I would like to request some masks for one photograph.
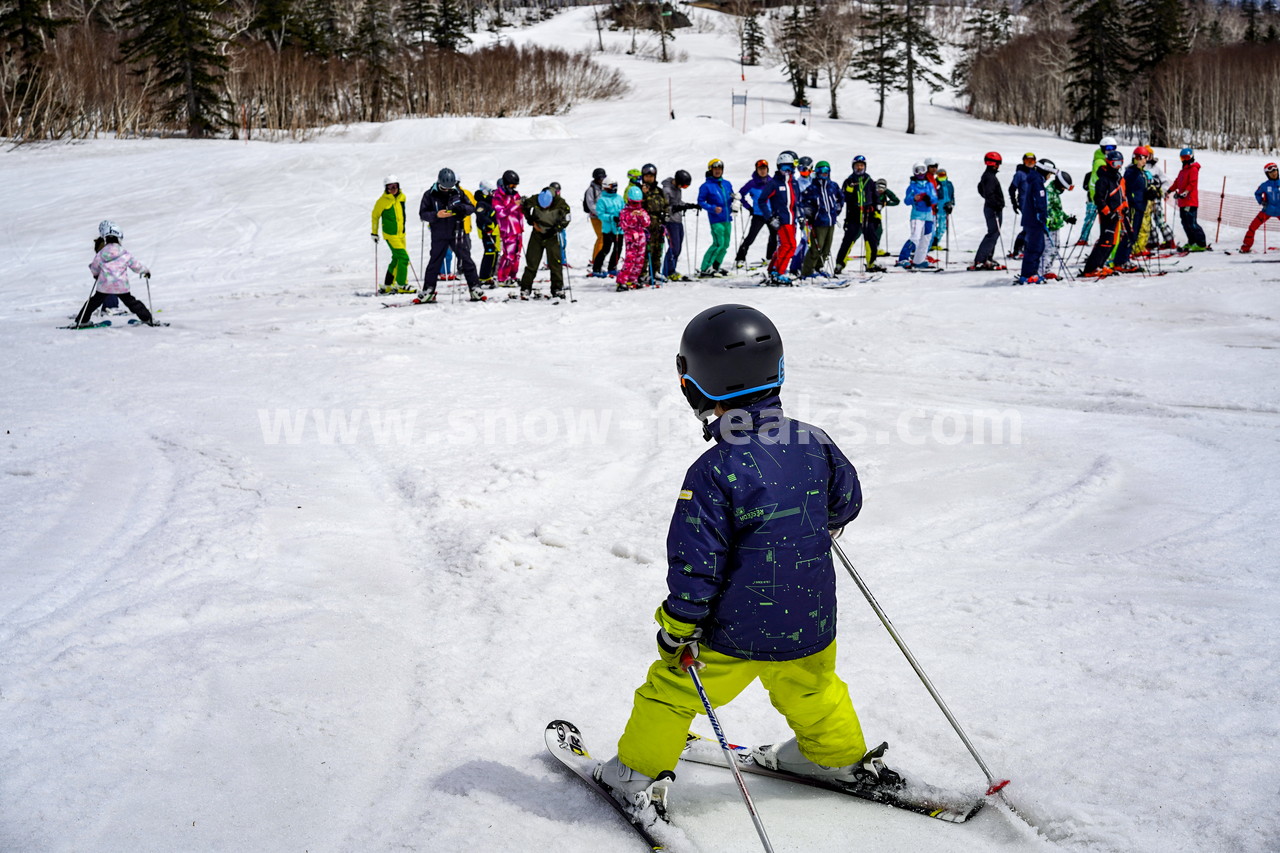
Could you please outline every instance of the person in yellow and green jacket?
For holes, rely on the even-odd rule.
[[[407,285],[407,276],[410,259],[406,248],[405,213],[406,197],[401,191],[398,179],[393,174],[384,178],[384,194],[376,201],[371,214],[371,237],[376,246],[379,238],[379,230],[391,250],[392,257],[384,278],[383,292],[412,292],[416,289]]]

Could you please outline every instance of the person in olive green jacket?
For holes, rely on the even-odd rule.
[[[521,207],[525,219],[532,229],[525,256],[525,268],[520,281],[520,298],[525,299],[531,297],[533,285],[545,254],[551,277],[551,297],[558,298],[564,295],[564,277],[559,235],[570,224],[571,210],[567,202],[548,187],[535,196],[528,197],[522,202]]]
[[[379,231],[390,248],[392,257],[384,278],[383,292],[413,292],[414,288],[407,285],[407,276],[410,259],[406,248],[405,215],[406,199],[395,176],[389,175],[384,180],[384,194],[375,202],[371,217],[371,235],[375,246],[379,239]]]

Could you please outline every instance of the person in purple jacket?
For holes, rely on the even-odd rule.
[[[701,665],[701,680],[713,706],[727,704],[758,678],[795,735],[784,743],[756,748],[754,755],[764,766],[817,777],[900,786],[901,778],[883,765],[884,745],[869,752],[846,685],[836,673],[836,577],[831,554],[832,540],[861,510],[862,494],[855,467],[823,430],[784,416],[779,395],[784,376],[782,339],[775,325],[762,312],[742,304],[724,304],[700,312],[685,328],[676,361],[683,394],[703,425],[704,438],[714,442],[686,472],[668,532],[668,594],[656,611],[658,656],[635,695],[633,709],[614,758],[599,765],[594,773],[631,817],[650,826],[664,818],[667,793],[692,720],[704,707],[681,662],[687,650]]]
[[[776,229],[771,223],[771,215],[767,205],[760,203],[760,194],[773,185],[773,179],[768,161],[762,159],[757,161],[752,176],[739,188],[739,194],[743,207],[750,211],[750,222],[748,231],[739,246],[735,258],[735,267],[740,268],[745,265],[747,253],[762,228],[768,227],[769,234],[766,246],[766,255],[772,258],[776,251]]]

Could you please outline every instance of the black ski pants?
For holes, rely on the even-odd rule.
[[[619,260],[624,244],[623,234],[619,233],[602,233],[602,241],[600,250],[593,259],[593,272],[612,271],[616,272]],[[607,267],[605,264],[607,257]]]
[[[836,267],[842,269],[848,262],[848,255],[854,244],[859,237],[863,239],[868,252],[867,257],[871,258],[873,263],[877,256],[880,232],[877,221],[873,212],[864,217],[855,218],[846,217],[842,239],[836,257]]]
[[[997,243],[1002,231],[1003,210],[984,207],[984,216],[986,223],[987,231],[979,245],[974,260],[975,265],[993,261]]]
[[[737,263],[745,263],[747,252],[762,228],[768,227],[769,234],[766,246],[766,254],[770,259],[776,254],[777,242],[776,229],[770,224],[770,220],[765,217],[752,214],[750,218],[750,225],[747,233],[739,247],[735,259]]]
[[[1100,237],[1087,259],[1082,273],[1087,274],[1093,272],[1105,265],[1117,243],[1120,237],[1120,232],[1122,227],[1120,214],[1116,213],[1105,214],[1099,211],[1098,220],[1100,227]]]
[[[447,226],[432,226],[430,254],[423,280],[423,292],[434,292],[447,251],[452,249],[458,268],[462,273],[470,289],[479,287],[479,279],[476,267],[471,257],[470,238],[456,222],[449,222]]]
[[[143,322],[152,323],[152,315],[145,305],[130,293],[110,294],[95,291],[86,302],[77,316],[76,325],[88,324],[94,312],[103,306],[108,296],[115,296]]]

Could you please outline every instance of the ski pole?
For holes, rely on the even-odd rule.
[[[698,672],[705,664],[694,657],[692,652],[687,645],[681,654],[680,669],[690,676],[698,693],[736,782],[739,791],[750,814],[765,851],[773,853],[773,849],[740,770],[735,756],[727,741]]]
[[[945,236],[945,250],[947,254],[946,260],[944,262],[944,268],[949,268],[950,262],[950,254],[949,249],[952,226],[950,213],[946,211],[945,216],[946,231]]]
[[[943,700],[878,603],[871,592],[844,553],[838,542],[832,540],[832,547],[862,593],[896,644],[902,652],[930,694],[979,766],[989,782],[988,796],[999,793],[1009,784],[1009,780],[997,780]]]
[[[374,274],[373,287],[375,295],[379,292],[378,276],[378,268],[379,264],[378,257],[378,239],[373,240],[375,261],[374,268]]]
[[[146,282],[147,302],[148,311],[152,316],[154,323],[154,310],[152,306],[152,302],[150,286],[150,281],[151,277],[149,272],[144,278]]]

